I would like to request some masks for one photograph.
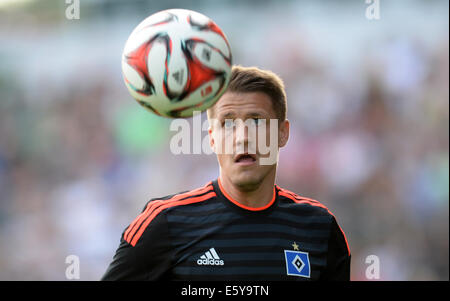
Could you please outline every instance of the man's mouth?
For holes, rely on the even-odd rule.
[[[244,153],[245,154],[240,154],[236,156],[234,162],[239,164],[240,165],[251,165],[255,163],[256,161],[256,155],[252,154]]]

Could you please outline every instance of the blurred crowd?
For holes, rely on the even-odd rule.
[[[449,280],[449,94],[448,1],[433,2],[442,13],[422,32],[412,26],[409,32],[402,31],[402,22],[387,18],[372,22],[364,19],[364,0],[359,7],[362,16],[352,19],[328,18],[327,26],[338,20],[332,27],[347,26],[333,56],[333,39],[320,38],[310,28],[325,21],[328,11],[320,5],[308,7],[316,21],[286,21],[270,23],[267,15],[278,21],[289,10],[291,15],[300,10],[304,1],[287,1],[286,7],[270,5],[254,10],[251,5],[219,4],[214,1],[204,6],[186,7],[202,12],[216,20],[228,36],[236,64],[257,66],[277,72],[286,83],[288,99],[288,117],[291,122],[291,135],[288,145],[281,151],[277,184],[301,195],[319,200],[335,214],[347,237],[352,253],[352,280],[366,280],[367,256],[376,255],[380,260],[380,280]],[[0,216],[0,280],[65,280],[66,257],[73,254],[80,258],[80,280],[96,280],[101,277],[117,248],[121,232],[135,217],[150,198],[195,188],[218,176],[218,166],[214,155],[173,155],[170,151],[170,120],[152,115],[137,104],[127,92],[120,73],[120,55],[127,36],[145,15],[134,16],[130,10],[115,14],[110,9],[106,12],[95,11],[78,21],[59,20],[51,21],[28,16],[22,24],[13,23],[13,17],[0,18]],[[157,10],[144,1],[131,1],[148,15]],[[236,18],[251,14],[246,29],[232,21],[231,14]],[[421,14],[424,4],[420,1],[404,8]],[[359,23],[374,35],[364,38],[358,37]],[[376,26],[375,22],[388,22],[389,30]],[[348,1],[340,11],[355,9]],[[430,35],[430,29],[441,28]],[[109,27],[107,18],[114,20]]]

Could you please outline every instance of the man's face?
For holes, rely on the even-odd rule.
[[[211,146],[217,155],[221,171],[221,176],[225,177],[235,185],[244,190],[251,190],[257,188],[268,175],[275,175],[279,147],[283,147],[287,142],[289,134],[289,121],[278,122],[277,116],[273,108],[272,102],[269,96],[260,92],[250,92],[244,93],[226,92],[214,106],[214,115],[211,116],[209,133]],[[274,159],[268,161],[269,157]]]

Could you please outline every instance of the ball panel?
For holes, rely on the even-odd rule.
[[[168,92],[168,96],[170,99],[174,99],[178,97],[182,94],[185,89],[186,85],[188,81],[188,68],[185,56],[181,47],[173,47],[171,52],[169,52],[167,59],[165,82]],[[174,45],[180,45],[181,41],[178,36],[171,36],[171,43]]]
[[[222,53],[224,57],[231,60],[231,50],[226,38],[221,31],[216,31],[212,30],[208,27],[198,27],[197,30],[191,32],[184,38],[189,39],[207,41],[213,47],[218,49]]]
[[[150,16],[145,19],[140,23],[138,25],[133,31],[131,34],[132,35],[145,29],[148,29],[156,31],[161,30],[161,26],[170,24],[172,22],[176,22],[178,17],[174,14],[170,13],[171,12],[167,10],[165,11],[161,11]]]
[[[166,43],[163,38],[155,42],[151,50],[148,54],[147,60],[148,64],[147,73],[152,80],[155,90],[155,94],[161,97],[161,101],[165,101],[167,99],[163,84],[164,80],[166,65],[166,59],[168,53]],[[156,97],[155,101],[159,99]]]
[[[215,103],[225,91],[228,84],[228,82],[219,77],[213,80],[202,85],[198,89],[191,93],[180,103],[175,106],[173,106],[173,110],[168,114],[175,117],[190,117],[194,111],[203,111],[207,109]],[[201,102],[197,101],[202,98]]]
[[[194,44],[192,51],[194,57],[203,65],[207,67],[216,71],[226,72],[230,68],[230,64],[228,60],[215,48],[211,47],[208,43],[200,42]]]
[[[130,85],[132,90],[135,91],[141,90],[145,87],[145,83],[141,76],[138,74],[136,70],[126,63],[126,61],[122,60],[122,65],[123,77],[124,79],[126,84]]]

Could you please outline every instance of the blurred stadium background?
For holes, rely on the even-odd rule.
[[[365,15],[368,5],[365,0],[331,1],[253,1],[81,0],[80,20],[68,20],[65,15],[67,5],[64,1],[0,0],[0,280],[65,280],[65,257],[73,254],[80,258],[80,280],[98,280],[104,272],[118,245],[121,232],[141,210],[148,199],[197,187],[218,176],[218,167],[214,155],[175,156],[170,153],[169,140],[175,133],[169,131],[169,121],[146,112],[129,95],[122,81],[120,59],[124,43],[134,27],[148,15],[165,8],[184,8],[196,10],[212,18],[228,36],[233,51],[235,64],[254,65],[275,71],[284,79],[287,89],[289,108],[288,116],[292,124],[291,139],[281,154],[277,183],[302,195],[320,200],[336,215],[347,236],[352,252],[352,280],[365,280],[366,257],[374,254],[380,258],[380,280],[449,280],[449,94],[448,1],[380,1],[380,20],[368,20]]]

